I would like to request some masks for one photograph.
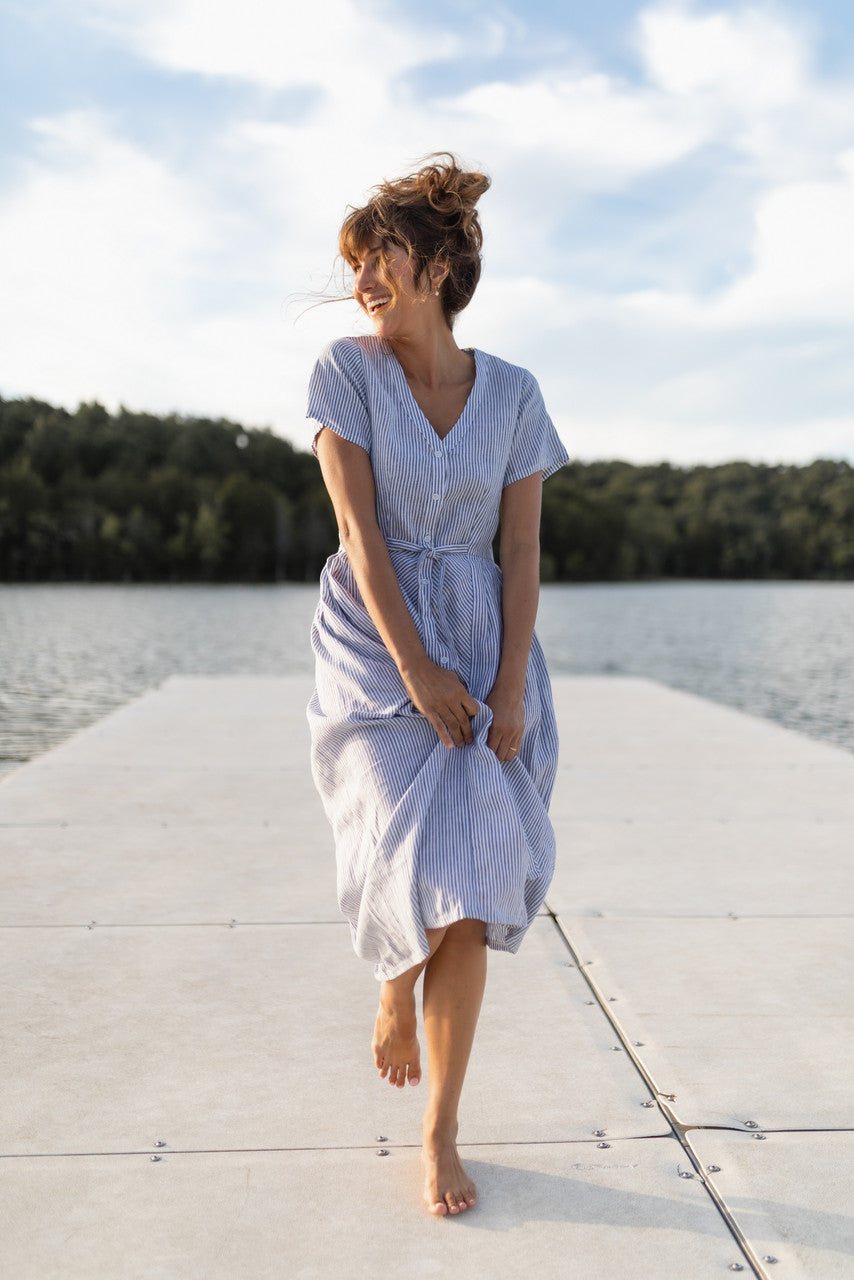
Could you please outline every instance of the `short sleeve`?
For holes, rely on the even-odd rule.
[[[317,437],[322,427],[328,427],[336,434],[370,452],[372,437],[365,372],[362,352],[356,343],[346,339],[338,339],[329,344],[316,362],[309,382],[307,412],[307,418],[317,426],[312,443],[312,450],[316,453]]]
[[[544,480],[569,461],[569,457],[546,410],[540,389],[535,378],[526,371],[523,378],[518,413],[503,482],[505,486],[540,471]]]

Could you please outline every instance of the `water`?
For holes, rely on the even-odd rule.
[[[0,585],[0,773],[48,749],[71,733],[172,674],[277,674],[312,671],[308,632],[317,597],[315,586],[134,586],[52,585]],[[547,586],[542,591],[538,630],[553,673],[641,674],[737,707],[854,750],[854,583],[677,583]]]

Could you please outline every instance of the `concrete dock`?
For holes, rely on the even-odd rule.
[[[417,1146],[423,1087],[399,1093],[378,1080],[368,1048],[377,989],[335,908],[332,840],[308,774],[305,678],[174,678],[8,776],[0,785],[2,1000],[0,1270],[15,1280],[287,1280],[427,1277],[700,1280],[736,1272],[779,1280],[854,1278],[854,754],[642,679],[577,677],[554,681],[563,750],[552,809],[560,859],[549,899],[517,958],[493,954],[480,1030],[463,1101],[462,1153],[479,1186],[480,1205],[456,1219],[431,1219],[421,1204]]]

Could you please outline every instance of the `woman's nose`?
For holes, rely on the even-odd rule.
[[[373,283],[373,272],[367,264],[362,264],[355,273],[354,282],[354,286],[357,291],[362,292]]]

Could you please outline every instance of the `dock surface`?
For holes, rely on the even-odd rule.
[[[552,810],[558,841],[558,868],[547,904],[516,958],[492,953],[486,998],[463,1100],[462,1154],[478,1184],[480,1204],[457,1219],[432,1219],[422,1206],[417,1152],[425,1087],[397,1092],[376,1077],[369,1046],[377,989],[369,967],[356,959],[335,903],[332,839],[309,777],[305,677],[174,678],[8,776],[0,785],[0,939],[3,979],[0,1268],[16,1280],[270,1280],[571,1277],[575,1280],[703,1280],[736,1271],[778,1280],[854,1278],[853,754],[644,679],[565,676],[554,681],[562,748]]]

